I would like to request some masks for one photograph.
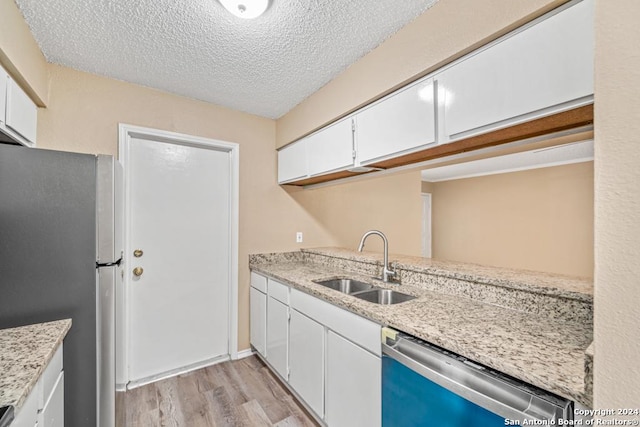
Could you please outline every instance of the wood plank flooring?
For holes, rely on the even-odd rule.
[[[241,360],[225,362],[189,373],[147,385],[122,393],[118,393],[116,401],[117,427],[193,427],[234,426],[314,427],[319,425],[304,410],[290,393],[274,376],[256,355]]]

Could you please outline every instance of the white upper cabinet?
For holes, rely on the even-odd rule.
[[[15,81],[9,79],[7,87],[6,106],[6,126],[24,138],[29,146],[35,145],[37,124],[37,107],[24,91],[19,87]]]
[[[354,165],[353,131],[351,118],[345,118],[313,134],[306,138],[308,174],[311,176],[319,175],[345,169]]]
[[[4,125],[6,116],[6,101],[7,89],[9,77],[5,70],[0,66],[0,127]]]
[[[279,151],[279,183],[286,183],[354,167],[371,165],[436,146],[509,127],[593,103],[594,67],[594,0],[573,0],[527,25],[407,86],[352,114],[355,124],[353,144],[355,148],[355,162],[353,157],[351,121],[348,117]],[[418,157],[406,161],[421,161]]]
[[[444,121],[441,134],[445,142],[483,133],[590,103],[592,102],[593,89],[594,37],[593,0],[584,0],[552,15],[486,48],[472,54],[468,57],[437,75],[440,99],[444,102]]]
[[[356,141],[359,164],[366,164],[414,150],[436,142],[435,122],[436,116],[436,99],[433,79],[429,78],[394,93],[357,113],[356,118]]]
[[[307,167],[306,138],[278,150],[278,183],[282,184],[308,177]]]

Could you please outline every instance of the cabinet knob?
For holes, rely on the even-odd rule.
[[[142,267],[135,267],[133,270],[133,274],[138,277],[139,277],[143,274],[143,270],[144,271]]]
[[[140,249],[135,249],[133,252],[134,257],[138,258],[142,256],[143,255],[143,251]]]

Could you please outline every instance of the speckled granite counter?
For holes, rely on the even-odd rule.
[[[62,320],[0,330],[0,406],[13,405],[17,413],[21,408],[26,398],[34,387],[40,376],[62,342],[71,326],[71,319]]]
[[[584,385],[590,381],[585,370],[586,363],[585,352],[592,340],[592,322],[590,317],[591,293],[585,280],[526,272],[519,276],[515,270],[494,269],[477,266],[482,274],[474,275],[474,266],[459,264],[462,268],[456,273],[456,264],[406,257],[391,257],[400,273],[400,290],[418,298],[400,304],[387,306],[370,303],[318,285],[312,281],[347,275],[380,287],[394,288],[399,285],[384,284],[370,277],[379,275],[380,257],[376,254],[362,254],[342,249],[324,248],[281,254],[250,255],[250,267],[254,270],[382,324],[398,329],[532,384],[591,407],[591,395]],[[510,295],[505,299],[501,293],[504,289],[522,291],[523,295]],[[442,282],[442,276],[466,282],[462,288],[456,283]],[[521,304],[541,306],[533,310],[517,310]],[[571,311],[577,307],[580,314],[572,315]],[[556,314],[566,303],[569,308]],[[503,276],[491,275],[498,270]],[[489,291],[476,291],[487,286]],[[533,285],[527,285],[533,277]],[[562,286],[566,279],[568,287]],[[544,309],[548,303],[553,307]]]

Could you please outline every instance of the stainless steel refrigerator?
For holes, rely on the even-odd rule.
[[[116,292],[122,282],[122,201],[119,190],[122,186],[122,167],[111,157],[52,151],[0,144],[0,329],[66,318],[72,318],[72,327],[64,342],[65,396],[65,427],[113,427],[115,418],[115,314]]]

